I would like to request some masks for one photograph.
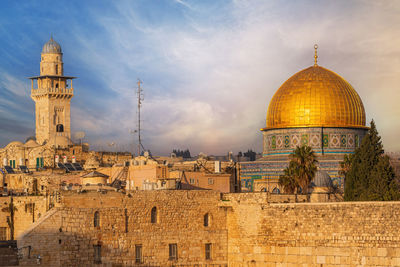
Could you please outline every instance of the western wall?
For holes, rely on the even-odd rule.
[[[125,195],[118,192],[110,192],[65,193],[60,203],[43,216],[22,234],[17,237],[20,250],[20,266],[35,264],[48,266],[241,266],[400,266],[400,202],[378,202],[282,203],[295,200],[291,197],[277,196],[266,193],[246,193],[226,194],[210,191],[185,191],[136,191]],[[170,244],[177,244],[177,259],[171,257],[169,249]],[[210,259],[206,259],[206,244],[211,244]],[[151,222],[152,210],[156,206],[156,222]],[[94,226],[96,210],[99,216],[98,226]],[[136,247],[141,246],[141,254],[138,260]],[[206,227],[204,215],[209,214]],[[300,197],[297,201],[306,201]]]

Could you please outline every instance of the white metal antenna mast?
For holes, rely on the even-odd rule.
[[[141,122],[140,111],[143,99],[142,89],[141,87],[142,81],[139,79],[138,78],[137,84],[138,86],[137,91],[138,105],[137,109],[138,119],[138,156],[142,155],[141,154],[141,144],[142,146],[141,139]]]

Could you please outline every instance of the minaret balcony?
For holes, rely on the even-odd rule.
[[[53,95],[66,95],[73,96],[73,88],[32,88],[31,91],[31,95],[33,96],[48,95],[46,94]]]

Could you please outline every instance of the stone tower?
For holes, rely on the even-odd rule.
[[[31,89],[31,96],[35,103],[36,133],[36,140],[40,145],[45,143],[57,147],[64,148],[71,144],[70,113],[70,101],[73,95],[72,79],[76,78],[64,76],[62,56],[63,56],[60,45],[51,37],[49,41],[43,46],[40,65],[40,76],[31,77],[32,86]]]

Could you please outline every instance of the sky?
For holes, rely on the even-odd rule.
[[[64,74],[78,77],[74,82],[74,96],[71,101],[71,117],[72,137],[79,131],[85,132],[85,142],[89,142],[93,149],[132,151],[137,145],[137,136],[131,132],[137,128],[137,106],[136,91],[138,77],[143,82],[142,137],[144,147],[156,155],[167,155],[174,149],[189,149],[193,155],[200,153],[219,155],[251,149],[258,152],[262,152],[262,135],[260,128],[264,128],[268,105],[275,91],[293,74],[312,65],[314,61],[314,44],[318,44],[318,64],[343,76],[356,90],[364,103],[368,123],[374,118],[386,151],[396,152],[400,150],[400,1],[351,1],[347,0],[323,1],[215,1],[163,0],[107,1],[103,0],[33,1],[4,1],[0,11],[0,147],[14,140],[24,141],[35,134],[34,102],[30,97],[30,82],[27,77],[38,75],[41,50],[52,34],[63,50]]]

